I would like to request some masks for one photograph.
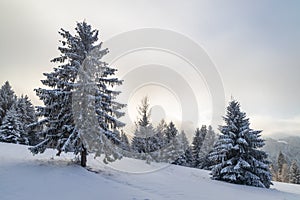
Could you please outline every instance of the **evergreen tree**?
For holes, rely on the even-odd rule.
[[[121,144],[121,148],[126,151],[130,151],[130,147],[129,140],[126,134],[127,133],[122,132],[124,131],[122,129],[120,139]]]
[[[146,141],[150,147],[150,155],[151,159],[157,162],[163,161],[161,159],[161,149],[165,147],[164,146],[166,143],[165,132],[167,128],[167,125],[165,121],[163,120],[161,120],[157,127],[154,130],[154,134],[150,137],[147,138]]]
[[[131,144],[133,152],[138,153],[145,153],[145,148],[146,144],[145,139],[140,131],[139,127],[136,127],[134,134],[134,137],[132,139],[132,144]]]
[[[288,164],[283,153],[280,151],[278,156],[277,163],[278,170],[277,171],[277,181],[282,182],[288,182]]]
[[[139,118],[137,124],[142,127],[146,127],[150,125],[150,115],[151,113],[150,108],[149,99],[146,95],[141,101],[141,105],[138,108],[138,112],[140,116],[140,120]]]
[[[176,162],[177,159],[184,154],[184,150],[183,143],[186,143],[182,141],[183,136],[180,136],[180,134],[178,134],[178,131],[173,122],[170,122],[166,128],[165,135],[165,139],[166,141],[160,152],[160,160],[164,162],[172,163]]]
[[[13,104],[16,102],[17,98],[8,81],[7,80],[1,88],[0,91],[0,125],[1,125],[4,118],[6,114]]]
[[[150,116],[151,112],[149,108],[150,106],[148,97],[147,96],[142,99],[141,104],[138,108],[138,112],[140,116],[141,117],[137,120],[136,127],[136,128],[132,142],[132,150],[136,153],[140,153],[136,155],[138,158],[145,159],[147,155],[148,157],[150,152],[152,152],[156,142],[155,139],[155,130],[152,125],[150,121]]]
[[[30,145],[36,142],[36,137],[35,130],[28,126],[31,124],[36,122],[37,121],[37,117],[35,115],[35,111],[28,97],[22,95],[21,97],[17,99],[6,113],[6,114],[3,120],[2,126],[0,126],[1,137],[1,141],[11,143]]]
[[[200,151],[199,156],[201,159],[199,164],[198,167],[202,169],[209,169],[209,167],[213,165],[213,164],[209,158],[209,154],[210,154],[214,146],[216,139],[216,135],[214,131],[211,126],[208,126],[207,133],[204,140],[202,147]]]
[[[168,125],[167,124],[165,121],[165,120],[162,119],[159,124],[158,124],[156,128],[156,133],[158,142],[157,146],[159,147],[156,149],[160,149],[167,143],[165,135],[167,128]]]
[[[194,156],[193,156],[191,147],[189,146],[185,151],[184,155],[185,163],[183,166],[189,167],[193,167],[194,163],[195,163]]]
[[[205,138],[207,133],[207,129],[205,125],[203,125],[200,130],[198,127],[195,132],[195,135],[192,142],[192,152],[194,159],[194,164],[192,166],[197,168],[201,168],[200,167],[205,155],[200,155],[201,151],[204,141]]]
[[[189,144],[188,140],[184,131],[180,131],[182,132],[178,135],[180,143],[181,143],[181,149],[185,150],[188,149],[189,145]]]
[[[166,142],[169,143],[173,140],[178,133],[178,131],[175,126],[175,124],[171,121],[166,128],[165,134],[166,140]]]
[[[31,125],[36,123],[38,119],[37,118],[33,104],[32,104],[27,95],[23,96],[22,94],[20,98],[19,97],[16,103],[16,110],[18,114],[20,121],[22,125],[22,130],[24,130],[24,137],[26,137],[29,145],[34,145],[38,143],[40,141],[39,140],[36,134],[36,130],[34,126]]]
[[[25,135],[25,132],[23,124],[21,120],[21,118],[17,111],[16,104],[13,104],[9,110],[7,112],[0,127],[0,141],[3,142],[20,144],[24,144],[28,145],[29,143],[27,135]]]
[[[179,135],[179,140],[181,144],[180,149],[178,150],[182,150],[182,155],[180,155],[178,159],[177,159],[171,164],[174,164],[189,167],[194,163],[194,159],[190,148],[189,145],[186,135],[183,130]]]
[[[240,105],[236,100],[232,100],[227,108],[227,113],[224,119],[226,125],[220,127],[220,131],[221,133],[212,153],[210,154],[210,158],[216,163],[212,168],[212,178],[215,179],[237,184],[250,185],[252,186],[269,188],[271,184],[271,175],[269,169],[269,163],[267,160],[267,155],[264,151],[260,150],[264,145],[264,140],[260,138],[261,131],[255,131],[249,128],[250,123],[245,113],[240,111]]]
[[[61,42],[62,46],[58,48],[61,54],[59,57],[53,59],[51,62],[60,64],[50,73],[44,73],[46,79],[41,81],[47,88],[41,88],[35,89],[37,96],[43,101],[44,105],[37,107],[38,116],[43,118],[39,123],[43,130],[39,135],[44,135],[44,140],[30,149],[34,154],[39,153],[43,153],[47,147],[54,148],[58,150],[57,156],[62,152],[72,152],[81,154],[81,165],[86,167],[86,159],[87,151],[93,151],[98,156],[103,153],[105,154],[104,162],[112,161],[120,157],[112,148],[111,142],[118,143],[116,130],[125,125],[117,119],[125,114],[119,110],[125,106],[115,101],[116,96],[121,92],[114,91],[113,87],[122,83],[122,81],[113,77],[116,71],[106,63],[101,61],[102,57],[108,53],[108,49],[101,49],[101,43],[97,45],[98,37],[98,31],[91,28],[86,22],[77,23],[75,36],[63,29],[59,32],[63,39]],[[91,114],[95,112],[96,118],[91,121],[87,120]],[[75,110],[79,113],[73,113],[75,108],[79,107],[88,110],[85,112],[79,109]],[[89,81],[94,81],[92,91],[88,91],[90,85]],[[82,120],[83,124],[75,123],[75,120]],[[81,101],[72,101],[76,97]],[[92,102],[92,105],[85,102]],[[94,71],[89,68],[94,68]]]
[[[300,171],[298,166],[296,160],[293,160],[290,167],[289,174],[289,183],[298,184],[300,184]]]
[[[272,180],[275,181],[277,181],[278,177],[276,176],[278,175],[276,169],[276,168],[273,163],[271,164],[270,165],[270,172],[272,176]]]
[[[288,163],[286,163],[283,165],[281,177],[279,176],[277,177],[280,177],[281,181],[287,183],[289,182],[289,167]]]

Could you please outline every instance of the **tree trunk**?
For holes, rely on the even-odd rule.
[[[87,152],[86,148],[82,145],[81,158],[81,165],[82,167],[86,167],[87,159]]]

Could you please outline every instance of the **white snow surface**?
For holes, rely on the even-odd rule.
[[[28,147],[20,145],[0,143],[0,200],[33,200],[37,199],[42,200],[80,200],[84,199],[91,200],[161,200],[167,199],[174,200],[231,200],[235,199],[252,200],[300,200],[300,185],[281,183],[275,182],[271,189],[266,189],[240,185],[231,184],[223,182],[211,180],[209,177],[209,171],[156,163],[148,164],[144,161],[125,158],[110,165],[106,165],[101,162],[99,158],[95,159],[90,155],[88,161],[88,170],[79,166],[73,162],[73,154],[66,154],[56,157],[54,150],[48,150],[43,154],[34,156],[28,151]]]

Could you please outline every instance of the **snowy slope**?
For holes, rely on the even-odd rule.
[[[42,155],[32,156],[25,146],[0,143],[0,200],[19,200],[28,199],[32,200],[39,199],[46,200],[75,199],[91,199],[104,200],[109,199],[124,200],[142,200],[149,199],[158,200],[162,199],[183,200],[195,199],[212,200],[216,199],[229,200],[235,199],[252,200],[300,200],[300,185],[287,184],[281,183],[275,183],[272,189],[265,189],[246,186],[235,185],[217,181],[210,180],[209,175],[207,171],[163,164],[154,163],[150,165],[146,164],[142,161],[125,158],[110,165],[105,165],[98,159],[89,158],[89,169],[96,172],[89,171],[76,165],[71,160],[73,155],[63,155],[60,157],[55,157],[55,151],[48,150]]]

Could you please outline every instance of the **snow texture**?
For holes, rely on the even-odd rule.
[[[94,159],[90,154],[88,163],[90,164],[89,171],[77,165],[72,162],[73,154],[63,154],[59,157],[52,157],[57,153],[53,150],[48,150],[43,154],[32,156],[25,146],[13,144],[0,143],[0,196],[1,200],[10,200],[29,199],[34,200],[41,199],[45,200],[62,199],[83,200],[81,199],[142,200],[197,200],[201,199],[210,200],[231,200],[241,196],[243,200],[300,200],[300,185],[275,182],[272,189],[259,188],[232,184],[211,180],[208,171],[178,166],[153,163],[149,165],[143,161],[139,160],[125,158],[109,164],[105,165],[100,158]],[[145,169],[144,173],[133,173],[139,169]],[[115,170],[116,169],[121,169],[127,173]],[[160,166],[160,170],[152,171]],[[76,189],[79,185],[80,183],[80,189]]]

